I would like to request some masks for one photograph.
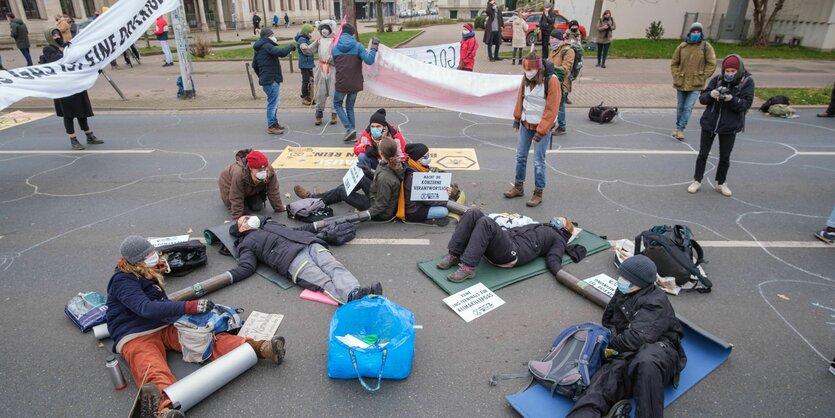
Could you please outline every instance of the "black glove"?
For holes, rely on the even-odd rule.
[[[371,41],[372,48],[378,48],[380,42],[379,38],[375,37],[373,37],[372,36]]]
[[[371,159],[375,160],[378,159],[379,154],[378,153],[377,149],[372,146],[368,146],[365,151],[366,156]]]
[[[291,44],[291,51],[295,51],[297,48],[296,44]]]

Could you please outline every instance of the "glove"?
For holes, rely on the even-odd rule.
[[[618,354],[618,352],[610,348],[607,348],[605,351],[605,356],[607,359],[612,357]]]
[[[378,48],[380,42],[379,38],[375,37],[373,37],[372,36],[371,41],[372,48]]]
[[[727,101],[731,101],[733,97],[732,95],[728,94],[726,95],[725,95],[724,99],[727,103]]]
[[[538,135],[534,135],[533,140],[534,143],[538,143],[542,138]]]
[[[716,89],[715,89],[711,91],[710,94],[711,97],[718,100],[718,99],[720,95],[719,91]]]
[[[377,149],[372,146],[368,146],[365,151],[366,156],[371,159],[375,160],[378,159],[379,154],[378,153]]]
[[[212,301],[205,299],[200,299],[198,300],[191,300],[185,302],[185,314],[193,315],[198,314],[209,312],[213,309],[215,305]]]
[[[297,48],[296,44],[291,44],[291,51],[295,51]]]

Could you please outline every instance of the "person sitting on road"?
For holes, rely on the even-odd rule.
[[[382,286],[378,281],[369,287],[361,287],[354,275],[335,259],[328,249],[325,241],[312,232],[292,229],[269,218],[254,216],[242,216],[229,228],[230,235],[236,238],[235,245],[238,255],[236,268],[228,271],[232,281],[237,282],[250,276],[255,272],[259,262],[263,263],[280,274],[289,278],[303,288],[313,291],[321,291],[340,304],[359,299],[370,294],[382,295]]]
[[[396,142],[390,137],[385,137],[379,144],[380,153],[383,158],[383,162],[377,166],[376,172],[366,167],[362,167],[364,175],[352,193],[347,194],[342,184],[327,192],[315,194],[308,191],[300,185],[294,185],[294,193],[301,198],[321,198],[327,206],[339,202],[344,202],[361,211],[368,210],[373,221],[388,221],[394,218],[396,214],[398,200],[405,171],[398,156],[399,148]]]
[[[445,227],[449,222],[447,204],[449,200],[435,201],[411,201],[411,192],[414,174],[432,171],[437,171],[429,167],[431,160],[428,147],[421,143],[413,143],[406,146],[407,157],[403,185],[403,190],[398,203],[398,218],[408,222],[421,222]],[[457,186],[447,188],[449,199],[456,200],[458,192]]]
[[[664,387],[670,384],[677,386],[680,374],[686,364],[686,356],[680,342],[684,335],[683,329],[665,292],[655,285],[657,270],[652,260],[643,255],[635,255],[624,260],[618,269],[618,290],[606,306],[602,318],[602,325],[611,331],[607,353],[613,355],[593,376],[587,389],[574,405],[568,416],[572,418],[597,417],[604,415],[615,417],[628,417],[631,407],[628,399],[635,399],[635,417],[662,417],[664,405]]]
[[[448,280],[455,283],[460,283],[476,277],[475,269],[483,256],[491,263],[499,267],[511,268],[529,263],[539,256],[545,256],[548,269],[555,275],[562,269],[562,257],[566,250],[568,241],[573,233],[574,227],[570,219],[566,217],[556,217],[546,224],[537,223],[509,229],[504,229],[478,209],[471,209],[466,212],[457,226],[448,244],[448,253],[437,265],[438,269],[446,270],[458,263],[459,268],[448,276]]]
[[[167,365],[166,350],[183,351],[177,330],[172,324],[185,314],[194,315],[210,312],[215,304],[208,300],[173,301],[168,299],[164,289],[164,272],[168,270],[167,262],[145,238],[134,235],[126,238],[120,246],[121,257],[107,287],[107,327],[115,344],[113,351],[122,355],[137,385],[141,385],[140,394],[142,417],[182,417],[183,413],[178,410],[171,409],[171,400],[161,391],[177,381]],[[259,359],[268,359],[277,364],[281,363],[285,355],[284,338],[278,335],[270,340],[252,340],[222,332],[213,335],[211,360],[214,360],[244,344],[250,344]]]
[[[267,198],[275,212],[284,212],[286,209],[282,202],[279,190],[279,185],[275,171],[264,154],[256,150],[246,149],[236,152],[236,162],[228,166],[221,172],[218,182],[221,198],[226,208],[230,210],[232,219],[236,219],[245,214],[245,208],[256,213],[264,208]]]
[[[397,156],[401,161],[405,161],[406,157],[405,146],[406,148],[406,141],[401,132],[394,126],[386,122],[386,109],[379,109],[371,116],[368,127],[364,130],[354,146],[354,152],[357,156],[359,165],[367,167],[373,170],[376,169],[380,160],[379,149],[379,143],[385,137],[393,138],[399,142],[399,148],[397,152]]]

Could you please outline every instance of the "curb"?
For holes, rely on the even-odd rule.
[[[419,36],[425,33],[425,29],[420,29],[418,33],[417,33],[411,37],[404,41],[399,43],[393,47],[394,49],[398,48],[403,45],[407,44],[418,37]]]

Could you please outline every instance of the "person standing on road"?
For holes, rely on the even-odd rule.
[[[28,66],[32,66],[33,64],[30,53],[30,42],[28,32],[28,28],[21,18],[16,18],[14,14],[10,13],[6,15],[10,23],[10,35],[15,41],[16,46],[24,57]]]
[[[732,54],[725,58],[722,63],[722,73],[713,77],[699,97],[700,103],[707,106],[700,120],[701,128],[701,140],[699,153],[697,158],[693,183],[688,188],[688,192],[694,193],[699,190],[705,169],[707,158],[715,138],[718,134],[719,140],[719,161],[716,172],[716,183],[715,190],[729,198],[732,194],[726,183],[726,176],[729,168],[730,156],[734,146],[736,134],[744,130],[746,113],[751,106],[754,98],[755,84],[751,74],[746,71],[742,59],[738,55]]]
[[[828,244],[833,244],[835,241],[835,207],[834,205],[828,220],[827,221],[824,228],[816,232],[815,236],[822,241]]]
[[[543,191],[546,185],[546,172],[545,161],[548,144],[561,101],[562,94],[559,80],[554,76],[546,77],[545,64],[535,51],[527,55],[523,62],[524,75],[521,81],[514,110],[514,118],[513,129],[519,136],[516,153],[515,183],[509,191],[504,193],[505,198],[512,198],[524,196],[524,183],[526,176],[527,160],[532,142],[534,147],[534,164],[535,188],[532,198],[525,204],[529,207],[535,207],[541,204]]]
[[[288,28],[290,27],[290,20],[289,16],[286,11],[284,17],[285,27]]]
[[[279,18],[276,13],[275,15],[274,13],[273,22],[273,27],[276,28],[278,27],[279,22]]]
[[[283,212],[287,209],[282,203],[277,176],[267,157],[261,151],[248,149],[238,151],[235,156],[236,161],[225,168],[220,174],[218,184],[221,199],[225,207],[230,211],[232,220],[237,219],[244,215],[246,211],[259,212],[265,207],[267,199],[275,212]]]
[[[253,12],[252,22],[253,24],[253,34],[256,35],[260,29],[261,22],[262,20],[260,16],[255,12]]]
[[[559,29],[555,29],[551,34],[549,42],[551,49],[551,55],[548,60],[555,66],[562,69],[564,74],[562,87],[562,96],[559,105],[559,110],[556,128],[553,133],[558,136],[566,134],[566,112],[565,108],[567,96],[571,89],[572,83],[570,75],[576,58],[575,53],[571,45],[565,42],[565,32]]]
[[[266,111],[267,133],[272,134],[284,134],[285,126],[279,124],[276,113],[279,105],[280,84],[284,81],[279,58],[286,56],[297,48],[294,43],[282,48],[277,47],[278,43],[271,29],[265,28],[260,31],[260,39],[253,45],[254,53],[252,67],[259,79],[259,84],[267,96],[267,107]]]
[[[474,68],[475,58],[478,47],[478,43],[474,39],[475,35],[473,23],[468,22],[463,25],[462,38],[460,45],[460,61],[457,69],[460,70],[472,72]]]
[[[337,24],[332,20],[326,20],[321,22],[318,28],[320,36],[315,42],[318,50],[319,70],[316,75],[315,88],[315,120],[314,124],[319,127],[322,123],[327,100],[330,96],[335,94],[335,71],[332,64],[332,52],[334,40],[334,30]],[[338,120],[336,112],[332,110],[330,124],[332,125],[336,124]]]
[[[173,57],[167,42],[168,38],[168,23],[163,16],[159,16],[156,21],[156,28],[154,34],[156,37],[164,54],[165,61],[162,67],[173,66]]]
[[[685,131],[691,115],[693,107],[706,81],[715,71],[716,57],[713,47],[703,37],[703,26],[698,22],[694,22],[683,42],[676,49],[671,60],[671,70],[674,87],[677,91],[676,129],[672,132],[672,137],[682,142],[685,138]]]
[[[521,66],[524,56],[524,49],[527,45],[527,34],[526,32],[528,27],[527,23],[523,17],[523,12],[519,9],[516,13],[516,17],[512,23],[512,46],[513,50],[512,61],[512,65],[517,65],[517,53],[518,55],[518,62]]]
[[[611,14],[611,10],[605,10],[598,23],[597,34],[597,67],[607,68],[605,64],[612,39],[612,33],[616,28],[615,22]]]
[[[487,16],[485,23],[485,31],[483,39],[488,49],[488,56],[490,61],[499,61],[499,49],[501,41],[500,33],[502,20],[500,11],[496,4],[496,0],[489,0],[485,12],[484,12]]]
[[[370,48],[368,52],[354,37],[356,31],[353,25],[346,23],[343,27],[342,32],[332,53],[334,65],[336,71],[335,80],[335,93],[333,99],[333,106],[346,132],[343,142],[355,141],[357,135],[354,111],[354,106],[358,92],[363,90],[362,64],[372,65],[374,63],[380,40],[374,36],[370,41]]]
[[[307,23],[302,26],[301,30],[295,37],[299,52],[298,59],[298,66],[302,74],[301,96],[302,102],[305,106],[310,106],[314,103],[313,92],[313,87],[312,83],[313,79],[314,57],[315,49],[310,46],[311,40],[311,35],[314,29],[311,24]]]
[[[540,19],[538,27],[542,44],[542,54],[543,60],[550,56],[549,44],[547,40],[554,28],[555,18],[553,15],[553,4],[545,4],[545,7]]]

